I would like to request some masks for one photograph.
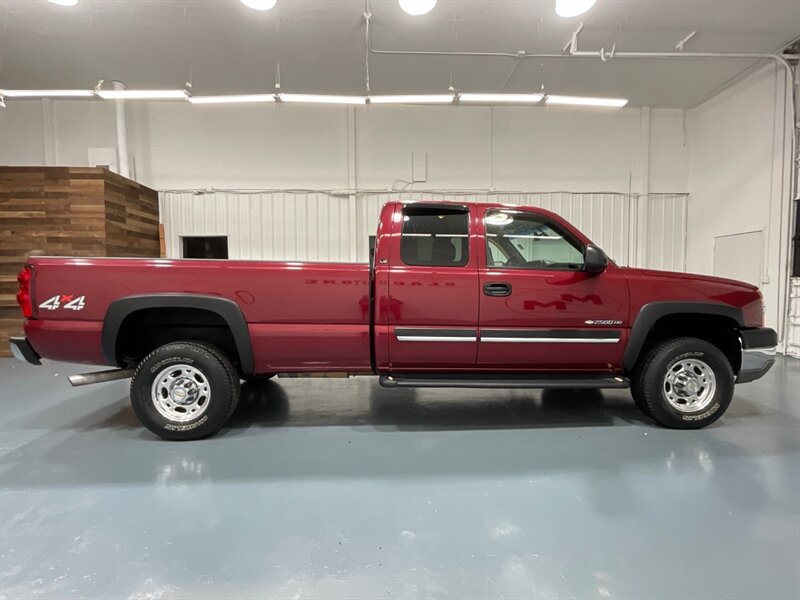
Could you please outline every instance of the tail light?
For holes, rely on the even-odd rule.
[[[31,279],[32,279],[30,266],[26,265],[20,273],[18,274],[17,279],[19,286],[19,290],[16,295],[16,300],[20,307],[25,318],[31,318],[33,315],[33,311],[31,295]]]

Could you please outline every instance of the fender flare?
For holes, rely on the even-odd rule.
[[[626,372],[632,371],[635,366],[646,339],[655,324],[660,318],[670,315],[682,314],[691,315],[710,315],[726,317],[733,321],[740,327],[744,327],[745,323],[741,308],[721,303],[669,301],[648,303],[642,307],[633,324],[623,358],[623,366]]]
[[[207,310],[220,316],[227,324],[233,336],[239,356],[242,372],[247,375],[254,371],[254,360],[250,336],[245,318],[238,304],[229,299],[212,296],[193,294],[167,294],[131,295],[114,301],[108,307],[104,320],[102,334],[102,348],[104,356],[110,365],[118,365],[116,353],[117,338],[122,324],[129,315],[139,310],[155,308],[191,308]]]

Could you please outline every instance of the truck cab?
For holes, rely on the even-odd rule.
[[[624,274],[579,232],[552,213],[542,210],[498,205],[406,204],[395,203],[386,207],[381,221],[392,233],[379,237],[374,270],[376,300],[376,361],[378,368],[396,371],[423,370],[448,370],[478,372],[563,372],[610,373],[619,372],[629,324],[629,292]]]

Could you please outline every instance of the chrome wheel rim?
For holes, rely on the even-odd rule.
[[[670,406],[679,412],[688,413],[699,411],[707,407],[712,401],[715,395],[716,387],[716,378],[710,366],[702,360],[693,358],[680,360],[671,366],[664,377],[663,386],[663,393]]]
[[[173,422],[184,423],[200,417],[207,409],[210,403],[211,389],[208,379],[199,369],[187,364],[176,364],[168,367],[159,372],[153,383],[151,398],[156,409],[163,417]]]

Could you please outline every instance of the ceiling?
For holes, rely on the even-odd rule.
[[[0,88],[92,88],[99,79],[124,81],[130,88],[180,88],[190,80],[197,95],[269,92],[274,88],[276,65],[280,63],[281,88],[287,93],[365,94],[365,4],[363,0],[279,0],[275,9],[259,13],[234,0],[81,0],[76,7],[61,7],[42,0],[0,0]],[[584,16],[565,20],[554,13],[555,0],[441,0],[430,14],[414,17],[403,13],[396,0],[370,0],[373,48],[387,50],[511,52],[559,54],[580,21],[585,24],[579,39],[579,50],[609,50],[614,43],[618,51],[674,51],[676,43],[695,29],[698,33],[686,44],[686,52],[775,52],[800,35],[800,0],[601,0]],[[632,106],[691,107],[754,62],[740,59],[624,59],[532,58],[386,55],[372,53],[368,59],[372,94],[445,92],[450,84],[463,91],[522,92],[545,90],[555,94],[628,97]]]

